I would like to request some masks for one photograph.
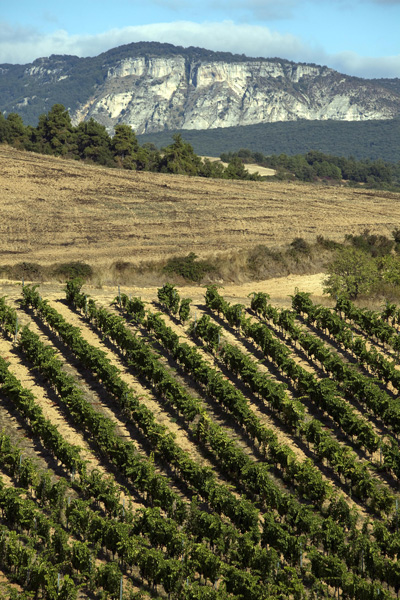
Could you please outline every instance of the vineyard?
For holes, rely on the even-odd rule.
[[[245,303],[233,304],[224,299],[224,289],[210,284],[201,300],[194,302],[172,284],[164,284],[150,302],[117,289],[107,303],[96,300],[77,279],[68,282],[63,296],[47,298],[38,285],[23,285],[10,297],[0,299],[0,598],[64,600],[90,599],[257,600],[342,598],[360,600],[384,600],[398,597],[400,589],[400,534],[399,530],[400,430],[400,307],[389,303],[380,311],[367,311],[340,296],[332,309],[313,302],[309,293],[297,292],[291,297],[291,308],[276,308],[266,293],[255,290]]]

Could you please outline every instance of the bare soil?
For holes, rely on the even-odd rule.
[[[264,167],[254,164],[249,163],[244,165],[246,169],[250,174],[257,173],[262,176],[266,176],[270,177],[276,174],[275,170],[270,168]],[[228,167],[228,163],[222,161],[218,158],[214,157],[201,157],[207,159],[213,162],[217,162],[221,163],[224,167]]]
[[[267,292],[271,298],[271,303],[278,306],[288,307],[292,304],[290,296],[294,294],[296,289],[310,293],[316,302],[321,301],[323,294],[323,281],[325,277],[324,272],[312,275],[291,275],[287,277],[273,278],[267,280],[240,284],[228,284],[221,286],[224,298],[231,302],[249,304],[249,295],[253,292]],[[105,285],[99,286],[84,284],[84,290],[97,301],[104,304],[111,303],[118,294],[118,287]],[[139,297],[146,302],[153,302],[157,297],[157,290],[159,286],[148,286],[144,287],[134,286],[121,286],[120,291],[132,296]],[[199,285],[176,286],[181,297],[190,297],[195,304],[204,302],[205,286]],[[40,282],[40,288],[43,296],[51,300],[57,300],[65,295],[64,291],[65,285],[53,282]],[[0,279],[0,296],[6,296],[11,299],[17,299],[21,297],[21,281],[15,281]]]

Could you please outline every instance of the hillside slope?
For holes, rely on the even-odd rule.
[[[368,159],[374,160],[381,159],[394,163],[400,161],[400,118],[395,119],[352,122],[344,121],[317,121],[301,120],[290,122],[280,122],[202,130],[191,130],[167,131],[142,135],[138,136],[140,144],[150,142],[161,148],[170,144],[175,133],[180,133],[193,147],[197,154],[204,155],[219,156],[224,153],[246,148],[265,155],[280,154],[294,155],[303,154],[316,149],[326,154],[348,157],[353,155],[357,160]]]
[[[231,251],[240,252],[261,244],[270,247],[285,245],[298,236],[313,242],[318,235],[341,241],[347,233],[356,233],[368,228],[373,232],[389,235],[400,221],[399,194],[379,191],[278,182],[261,182],[218,180],[100,168],[57,158],[22,152],[7,146],[0,146],[2,200],[0,206],[0,247],[1,263],[14,264],[25,260],[47,264],[66,261],[81,260],[97,266],[108,265],[116,261],[158,261],[172,255],[185,255],[192,251],[203,257]]]
[[[210,305],[211,290],[192,304],[192,316],[198,324],[195,337],[174,317],[161,313],[155,295],[145,299],[146,322],[110,304],[115,294],[86,288],[65,300],[64,294],[41,285],[40,291],[14,286],[11,296],[2,306],[12,333],[21,323],[30,327],[18,333],[17,342],[3,329],[0,341],[2,375],[0,417],[14,446],[10,455],[4,430],[0,466],[3,495],[10,488],[24,508],[35,499],[35,522],[9,510],[2,518],[3,541],[23,532],[18,541],[18,562],[2,559],[6,574],[3,598],[12,581],[36,593],[38,578],[26,582],[22,552],[30,543],[50,575],[45,581],[46,590],[68,581],[65,571],[69,572],[82,600],[106,588],[115,598],[122,590],[126,599],[140,590],[142,598],[167,597],[171,572],[176,573],[171,600],[191,599],[199,589],[199,572],[207,589],[218,589],[215,599],[257,600],[261,597],[294,597],[293,590],[303,598],[334,597],[395,599],[400,583],[398,572],[399,536],[396,525],[400,457],[390,448],[392,428],[399,431],[390,411],[373,412],[370,403],[374,389],[394,410],[396,402],[387,382],[378,382],[337,340],[289,311],[291,320],[260,322],[246,297],[241,310],[243,328],[231,327],[225,314],[230,305],[223,301],[223,318]],[[70,463],[43,435],[44,424],[64,449],[70,442],[78,445],[75,456],[79,466],[88,455],[87,471],[71,472]],[[390,356],[390,352],[353,325],[345,324],[357,341],[368,344],[376,357]],[[46,471],[47,487],[22,476],[32,458]],[[89,548],[84,558],[91,568],[77,570],[75,555],[66,551],[68,542],[74,549]],[[349,390],[351,373],[366,386],[367,397],[361,399]],[[207,339],[200,323],[208,322],[218,333],[218,352]],[[42,496],[59,490],[57,510],[50,511]],[[52,538],[36,534],[38,518],[52,526]],[[143,555],[163,570],[143,574]],[[273,559],[272,568],[260,570],[260,554]],[[64,533],[58,546],[65,554],[54,550],[54,528]],[[333,357],[347,379],[332,376]],[[298,333],[296,344],[287,330],[291,323]],[[334,589],[330,570],[318,566],[335,564]],[[314,393],[304,395],[304,381],[309,381]],[[117,576],[109,580],[101,575],[106,568]],[[268,343],[257,341],[256,332],[263,332]],[[228,355],[239,357],[237,365],[228,363]],[[90,295],[90,314],[82,307]],[[116,539],[118,543],[118,562],[114,560]],[[193,556],[206,556],[207,561],[193,560]],[[279,579],[281,570],[291,576]],[[254,389],[250,388],[249,377],[253,375]],[[123,447],[127,458],[119,461]],[[29,418],[34,407],[37,420]],[[321,369],[321,352],[326,358]],[[57,384],[68,380],[68,387]],[[294,368],[301,386],[293,376]]]

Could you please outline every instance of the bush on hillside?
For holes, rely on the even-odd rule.
[[[202,260],[197,260],[197,255],[192,252],[184,257],[171,257],[163,269],[164,273],[177,274],[188,280],[196,282],[200,282],[206,274],[215,271],[215,267],[209,262]]]
[[[56,266],[53,272],[53,275],[60,278],[64,280],[71,279],[79,278],[85,281],[89,279],[93,276],[93,268],[89,264],[82,262],[78,261],[74,262],[63,263]]]

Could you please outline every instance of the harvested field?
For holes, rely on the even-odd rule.
[[[171,255],[184,255],[192,251],[201,257],[217,255],[221,253],[249,249],[259,244],[274,247],[289,243],[297,236],[313,242],[318,234],[341,242],[347,233],[357,233],[368,227],[372,232],[389,235],[400,219],[400,195],[394,193],[317,185],[217,180],[107,169],[15,150],[3,144],[0,148],[1,165],[0,182],[1,191],[0,252],[2,263],[13,264],[24,261],[37,262],[43,265],[66,261],[85,261],[96,267],[106,267],[117,261],[159,261]]]

